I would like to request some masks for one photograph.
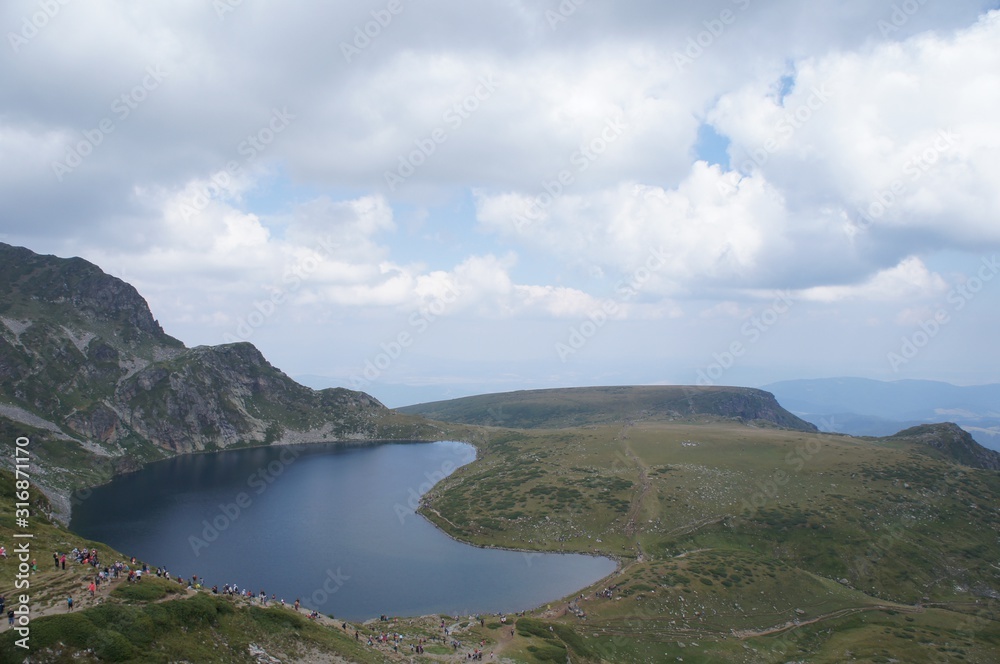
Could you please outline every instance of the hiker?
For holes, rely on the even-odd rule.
[[[72,611],[73,609],[73,599],[70,595],[67,599],[68,611]]]

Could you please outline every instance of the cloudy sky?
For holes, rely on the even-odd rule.
[[[0,79],[0,240],[61,256],[80,255],[136,286],[167,331],[191,346],[250,340],[278,367],[306,382],[364,389],[392,406],[473,393],[540,387],[606,384],[764,384],[779,379],[853,375],[880,379],[925,378],[970,384],[1000,381],[1000,264],[1000,3],[985,0],[673,1],[524,0],[343,2],[19,0],[3,3]]]

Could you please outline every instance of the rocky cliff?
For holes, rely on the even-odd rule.
[[[345,389],[313,390],[299,384],[273,366],[249,343],[190,348],[165,333],[136,289],[80,258],[65,259],[39,255],[23,248],[0,244],[0,418],[17,431],[30,431],[46,440],[39,448],[39,471],[63,491],[75,483],[87,466],[120,469],[173,454],[230,447],[279,443],[426,437],[431,430],[421,419],[398,415],[367,394]]]
[[[939,423],[911,427],[884,439],[892,441],[903,441],[915,443],[924,448],[927,452],[970,467],[996,471],[1000,471],[1000,453],[986,448],[978,444],[970,434],[954,423]]]

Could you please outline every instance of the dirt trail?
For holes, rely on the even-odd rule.
[[[732,630],[733,635],[742,640],[784,632],[804,626],[859,613],[870,611],[893,611],[915,613],[921,613],[925,609],[921,607],[902,605],[873,605],[871,606],[846,608],[806,620],[796,621],[791,621],[760,630]]]
[[[626,519],[625,534],[629,537],[634,537],[638,529],[637,525],[640,517],[645,499],[651,487],[648,475],[648,469],[642,460],[635,454],[627,440],[627,435],[623,433],[619,437],[622,441],[622,448],[631,461],[635,463],[638,471],[639,488],[631,503]],[[637,547],[640,547],[637,540]],[[641,557],[641,548],[639,550]]]

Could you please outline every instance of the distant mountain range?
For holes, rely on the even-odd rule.
[[[943,382],[922,380],[881,381],[861,378],[839,378],[791,380],[774,383],[761,387],[773,394],[781,405],[800,417],[817,425],[821,431],[837,432],[855,435],[886,436],[906,428],[926,423],[948,421],[958,424],[983,446],[1000,451],[1000,384],[972,386],[958,386]]]

